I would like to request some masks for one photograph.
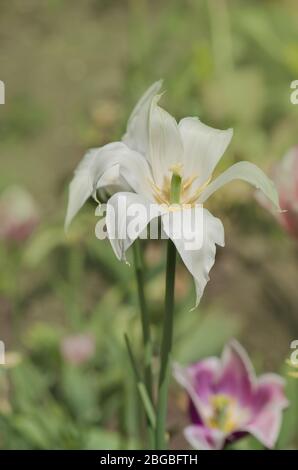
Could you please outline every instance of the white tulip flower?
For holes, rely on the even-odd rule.
[[[216,191],[226,184],[236,179],[246,181],[262,191],[267,198],[279,209],[278,195],[273,183],[256,165],[243,161],[233,165],[212,181],[212,176],[214,169],[230,143],[233,133],[233,129],[221,130],[212,128],[202,123],[198,118],[190,117],[182,119],[179,123],[167,112],[159,106],[161,82],[155,82],[137,104],[128,122],[127,130],[121,142],[111,143],[99,149],[92,150],[86,155],[76,171],[75,176],[70,186],[70,195],[66,222],[67,226],[83,204],[97,189],[111,184],[112,179],[117,192],[108,200],[107,207],[106,222],[108,235],[114,234],[116,225],[126,230],[130,206],[137,204],[148,208],[133,237],[128,233],[122,233],[120,238],[109,237],[115,253],[120,260],[125,260],[125,252],[153,218],[161,216],[163,231],[173,242],[187,268],[194,278],[198,304],[209,278],[209,272],[215,262],[216,244],[224,247],[224,229],[221,221],[204,208],[202,222],[203,236],[201,246],[196,250],[187,249],[189,226],[184,222],[189,218],[181,217],[184,211],[191,211],[195,217],[195,211]],[[119,200],[125,196],[127,211],[119,210]],[[148,210],[154,203],[156,210]],[[173,190],[176,196],[173,200]]]

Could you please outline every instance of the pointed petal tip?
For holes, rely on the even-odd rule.
[[[255,384],[257,383],[257,379],[256,375],[255,370],[246,350],[245,349],[239,342],[236,338],[232,338],[225,346],[223,351],[222,358],[227,358],[229,355],[229,353],[236,354],[242,363],[246,370],[251,384]]]
[[[194,305],[191,309],[190,307],[189,313],[194,312],[192,311],[196,310],[197,306],[198,308],[199,303],[196,303],[195,306]]]
[[[244,354],[247,355],[247,354],[245,350],[238,340],[235,338],[231,338],[228,342],[226,346],[232,349],[240,355]]]
[[[67,212],[64,223],[64,233],[67,234],[69,230],[69,228],[71,224],[74,217],[75,216],[72,216],[67,210]]]
[[[226,184],[236,179],[242,180],[252,185],[264,194],[276,209],[280,210],[279,195],[273,182],[259,167],[252,163],[247,161],[241,161],[234,164],[225,171],[209,184],[200,196],[199,201],[200,203],[204,203],[212,194]]]
[[[196,300],[195,305],[188,311],[191,312],[192,312],[197,309],[200,303],[203,293],[202,291],[202,293],[196,294]]]
[[[151,113],[153,108],[155,106],[157,106],[157,104],[165,93],[166,93],[165,89],[164,91],[159,92],[161,93],[156,94],[152,100],[150,108]]]
[[[157,92],[162,88],[164,80],[165,79],[161,78],[152,83],[151,87],[150,85],[149,87],[145,93],[150,91],[154,92],[153,91]]]
[[[231,338],[227,343],[225,347],[231,349],[239,355],[240,357],[244,356],[248,356],[246,351],[244,348],[236,338]]]

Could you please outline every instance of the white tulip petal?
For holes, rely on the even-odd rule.
[[[140,154],[130,150],[128,148],[124,159],[123,157],[120,164],[120,176],[126,181],[133,191],[153,201],[154,201],[153,189],[151,184],[152,180],[152,175],[150,167],[146,159]]]
[[[196,290],[196,306],[198,305],[206,285],[209,279],[209,272],[215,262],[216,244],[224,247],[224,229],[221,220],[216,218],[206,209],[203,209],[203,232],[202,247],[197,250],[190,250],[188,247],[190,236],[187,232],[188,225],[181,227],[181,223],[184,223],[184,218],[179,217],[178,212],[173,212],[173,217],[162,216],[163,229],[168,237],[172,239],[185,265],[194,278]],[[184,235],[180,238],[176,238],[179,233]]]
[[[106,217],[106,221],[107,233],[113,249],[118,259],[125,261],[126,259],[125,254],[126,250],[130,247],[134,240],[140,236],[149,223],[163,212],[162,208],[156,204],[152,204],[151,201],[137,194],[128,192],[120,192],[113,195],[109,200],[107,204]]]
[[[183,146],[176,120],[167,112],[157,105],[160,96],[156,96],[153,100],[151,106],[149,126],[150,144],[150,161],[155,182],[158,186],[162,187],[165,177],[170,177],[171,173],[170,168],[175,165],[182,163],[183,153]]]
[[[147,157],[149,150],[149,129],[148,125],[149,119],[149,114],[152,100],[160,90],[162,85],[162,80],[159,80],[152,85],[144,94],[138,102],[132,112],[129,118],[126,132],[122,139],[131,149],[137,151]]]
[[[115,159],[110,161],[111,153],[116,154],[122,149],[123,144],[119,142],[114,142],[103,147],[89,150],[85,155],[75,171],[74,177],[69,186],[69,193],[68,204],[65,222],[65,229],[67,229],[75,216],[87,200],[95,190],[99,181],[106,171],[109,170],[119,162]],[[102,184],[106,184],[104,180]]]
[[[111,186],[115,186],[118,184],[121,177],[120,172],[120,166],[121,165],[117,164],[106,170],[104,174],[100,178],[97,183],[96,187],[97,189],[104,188]]]
[[[114,178],[116,171],[115,166],[119,168],[119,180],[117,186],[121,186],[124,177],[126,183],[122,190],[127,188],[127,183],[134,191],[148,194],[148,197],[152,197],[152,189],[149,182],[151,177],[150,169],[144,157],[138,153],[130,149],[123,142],[115,142],[100,148],[89,150],[75,171],[75,175],[70,185],[68,206],[65,223],[66,230],[74,217],[86,201],[96,190],[106,186],[111,186],[116,184],[116,180],[110,181],[109,174],[111,171]]]
[[[65,230],[67,230],[71,222],[77,213],[91,195],[93,191],[93,183],[92,178],[90,174],[86,172],[76,175],[71,182],[69,188],[69,195],[67,211],[65,221]]]
[[[184,156],[186,177],[197,177],[194,183],[194,187],[198,187],[205,183],[212,174],[215,167],[227,148],[233,136],[233,129],[220,130],[210,127],[204,124],[197,118],[191,117],[183,118],[179,123],[179,130],[182,138],[184,149]]]
[[[249,162],[244,161],[234,164],[208,185],[206,189],[202,193],[198,201],[198,202],[203,203],[216,191],[226,184],[236,179],[239,179],[247,182],[263,192],[266,197],[271,201],[278,210],[280,210],[278,193],[273,183],[259,167]]]
[[[103,175],[98,181],[95,189],[92,194],[92,196],[96,202],[99,202],[98,198],[105,201],[111,197],[115,193],[121,191],[130,191],[131,189],[130,185],[124,179],[121,174],[120,169],[120,165],[116,164],[106,171]]]

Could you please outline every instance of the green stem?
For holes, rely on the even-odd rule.
[[[145,383],[149,397],[152,401],[152,380],[151,357],[151,342],[150,327],[149,316],[146,302],[145,298],[144,285],[144,281],[142,261],[141,253],[140,240],[136,239],[133,245],[133,250],[135,271],[137,283],[139,303],[141,315],[142,330],[143,334],[143,339],[145,354]]]
[[[135,271],[137,283],[139,303],[141,315],[142,331],[143,335],[145,368],[144,373],[144,380],[147,393],[152,404],[153,402],[153,397],[152,386],[153,382],[152,373],[152,352],[149,317],[145,296],[144,285],[143,266],[141,252],[140,240],[136,239],[133,245],[133,252]],[[147,428],[149,440],[149,449],[153,449],[154,443],[154,430],[150,421],[147,416]]]
[[[146,387],[142,380],[141,376],[138,369],[137,365],[130,343],[129,338],[126,333],[124,336],[128,352],[129,357],[134,374],[137,386],[142,402],[148,420],[151,426],[150,434],[151,434],[153,438],[153,430],[155,429],[156,423],[155,411],[151,400],[148,395]]]
[[[159,392],[157,412],[156,437],[156,449],[161,450],[166,448],[166,419],[167,413],[168,391],[170,368],[170,356],[172,348],[173,328],[174,295],[175,274],[176,258],[176,250],[175,246],[171,240],[168,240],[167,255],[166,283],[165,306],[165,313],[161,352],[161,364],[159,380]]]
[[[166,424],[168,397],[170,370],[171,355],[173,338],[173,324],[174,302],[175,275],[176,263],[176,248],[171,239],[169,239],[167,249],[166,283],[165,302],[165,312],[160,360],[161,362],[160,368],[158,401],[157,410],[156,433],[156,450],[162,450],[166,448]],[[178,167],[173,172],[171,184],[170,204],[178,204],[180,199],[181,183],[181,177],[179,173]]]

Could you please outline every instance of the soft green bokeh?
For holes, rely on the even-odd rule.
[[[0,367],[0,449],[117,449],[142,447],[144,438],[139,434],[140,408],[122,335],[128,331],[138,362],[142,359],[141,336],[133,269],[117,261],[107,241],[99,243],[94,234],[94,204],[90,202],[74,222],[68,235],[63,232],[67,185],[74,169],[86,149],[120,138],[133,105],[149,84],[162,77],[167,91],[162,102],[175,117],[198,115],[203,122],[218,128],[234,127],[234,139],[217,170],[243,159],[253,161],[267,171],[297,140],[298,107],[290,103],[290,83],[298,77],[298,6],[296,1],[194,0],[88,0],[81,2],[66,0],[0,1],[0,79],[6,83],[6,104],[0,107],[0,190],[15,183],[25,187],[32,193],[40,209],[41,222],[31,237],[22,243],[0,243],[0,339],[5,341],[7,352],[18,352],[19,356],[10,356],[10,365]],[[174,359],[185,363],[220,353],[224,343],[233,336],[238,338],[248,350],[259,373],[272,370],[287,375],[283,364],[290,354],[290,342],[298,337],[297,303],[298,256],[297,243],[280,230],[273,218],[257,205],[250,189],[244,184],[232,184],[223,189],[211,202],[212,213],[223,218],[226,231],[226,248],[218,251],[217,262],[199,309],[190,313],[194,303],[193,281],[180,264],[177,273]],[[155,242],[146,244],[147,286],[156,352],[163,312],[165,246]],[[172,447],[187,448],[181,432],[188,421],[184,393],[173,383],[171,390],[169,421]],[[79,333],[92,334],[95,340],[96,353],[82,365],[69,364],[61,352],[64,338]],[[297,380],[288,378],[288,393],[291,403],[278,444],[278,448],[295,448],[298,444]],[[249,438],[235,444],[237,448],[260,448],[259,444]]]

